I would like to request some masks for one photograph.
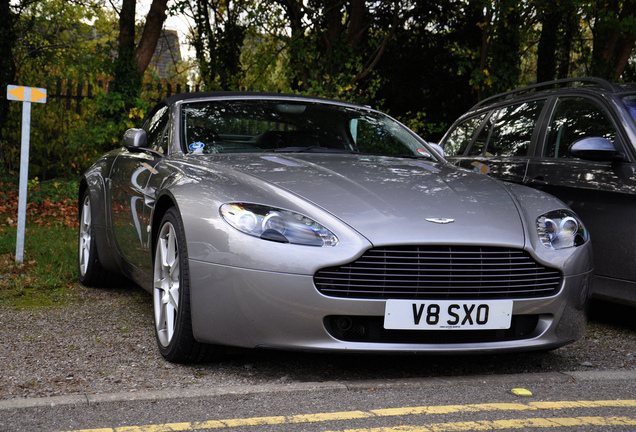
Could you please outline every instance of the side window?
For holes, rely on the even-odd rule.
[[[148,146],[157,151],[165,154],[167,150],[167,141],[164,139],[166,134],[165,133],[169,118],[168,111],[168,107],[163,107],[151,118],[146,128],[148,139]]]
[[[578,140],[589,137],[601,137],[606,138],[613,142],[617,135],[616,129],[601,106],[589,99],[578,97],[565,97],[559,99],[549,126],[547,138],[543,153],[544,157],[559,158],[574,158],[568,151],[569,147]]]
[[[499,113],[495,113],[491,115],[477,137],[476,137],[472,146],[469,150],[469,156],[481,156],[484,154],[484,150],[491,134],[493,127],[493,120],[497,115]]]
[[[537,121],[545,103],[545,100],[538,100],[516,105],[505,107],[501,109],[491,117],[492,131],[488,140],[485,154],[488,156],[526,156]]]
[[[443,145],[445,153],[450,156],[454,156],[463,155],[467,147],[478,129],[481,125],[487,113],[482,114],[482,115],[468,119],[458,125],[450,134]]]

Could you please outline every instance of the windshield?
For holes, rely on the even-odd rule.
[[[184,103],[181,108],[182,130],[182,145],[185,152],[191,154],[259,152],[320,152],[357,153],[396,156],[421,157],[437,160],[432,152],[406,128],[387,116],[361,108],[342,106],[333,104],[277,100],[242,100],[233,100]]]

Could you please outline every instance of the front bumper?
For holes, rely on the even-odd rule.
[[[434,338],[410,339],[388,337],[381,341],[342,340],[333,329],[327,330],[324,318],[334,316],[383,318],[386,300],[365,300],[326,297],[316,290],[312,276],[244,269],[194,260],[190,260],[192,322],[195,338],[201,342],[240,347],[265,347],[306,350],[364,352],[476,353],[551,349],[576,341],[584,334],[586,324],[585,309],[592,271],[564,278],[559,294],[547,298],[514,300],[512,317],[537,316],[536,324],[533,329],[518,338],[492,339],[482,337],[439,340]],[[450,336],[454,330],[446,330]]]

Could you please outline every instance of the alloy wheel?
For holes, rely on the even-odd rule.
[[[154,278],[153,294],[155,322],[158,340],[164,346],[168,346],[172,340],[175,332],[179,305],[180,273],[178,242],[174,226],[168,222],[163,225],[159,235],[156,251],[154,270]]]
[[[79,241],[78,245],[79,255],[79,265],[80,273],[82,276],[86,275],[91,257],[90,255],[90,251],[92,239],[91,231],[92,225],[90,197],[87,194],[84,199],[82,207],[79,230]]]

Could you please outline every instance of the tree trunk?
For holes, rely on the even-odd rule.
[[[480,54],[479,72],[482,74],[486,71],[486,64],[488,56],[489,47],[490,43],[493,12],[492,8],[488,8],[485,12],[484,20],[482,30],[482,36]],[[477,88],[477,99],[482,100],[484,95],[480,84]]]
[[[358,45],[365,31],[366,26],[364,21],[366,10],[365,0],[351,0],[349,11],[350,19],[348,29],[347,42],[351,47],[356,48]]]
[[[119,20],[119,28],[120,32],[119,37],[119,54],[121,55],[123,50],[125,53],[126,51],[133,52],[135,45],[135,24],[136,4],[136,0],[123,0]]]
[[[120,30],[118,48],[118,56],[114,63],[114,91],[121,94],[127,111],[133,106],[140,93],[141,85],[141,80],[133,59],[135,47],[135,22],[136,0],[123,0],[119,20],[119,28]]]
[[[541,23],[541,33],[538,46],[537,59],[537,82],[543,82],[553,80],[556,75],[557,64],[556,53],[557,51],[559,26],[561,18],[559,14],[553,4],[543,11]]]
[[[610,80],[617,80],[624,71],[636,41],[636,32],[632,30],[636,24],[636,0],[627,0],[620,5],[617,0],[612,0],[605,4],[605,8],[596,12],[596,22],[593,32],[594,40],[593,45],[592,74]]]
[[[579,16],[575,5],[571,3],[565,6],[563,17],[565,27],[560,45],[558,57],[558,64],[557,79],[563,79],[568,77],[570,72],[570,62],[573,45],[573,40],[579,31]]]
[[[119,20],[120,36],[119,34],[118,56],[114,65],[114,90],[122,94],[127,110],[134,105],[141,92],[142,77],[149,64],[154,52],[162,30],[166,10],[167,0],[153,0],[144,28],[142,36],[137,47],[135,47],[135,24],[136,0],[123,0]]]
[[[614,75],[613,78],[615,81],[619,79],[627,67],[629,59],[633,51],[636,44],[636,34],[631,33],[622,38],[616,50],[616,55]]]
[[[15,27],[16,16],[12,11],[10,4],[11,0],[0,0],[0,16],[3,17],[0,23],[0,91],[6,91],[7,85],[14,84],[15,76],[15,65],[13,52],[17,37]],[[6,121],[10,103],[6,98],[0,98],[0,130]],[[3,154],[0,154],[1,159]]]
[[[166,14],[167,0],[153,0],[151,7],[148,14],[142,35],[134,55],[134,61],[138,72],[143,75],[151,60],[162,32],[163,24],[166,18]]]
[[[625,70],[627,66],[629,58],[634,48],[636,41],[636,31],[633,30],[636,23],[635,17],[636,15],[636,1],[630,0],[625,2],[621,11],[620,16],[621,22],[629,22],[626,28],[631,30],[622,32],[618,42],[615,47],[614,54],[614,74],[613,79],[616,80],[620,77]]]
[[[302,22],[304,15],[303,4],[301,0],[277,0],[280,5],[284,8],[291,30],[291,40],[289,44],[290,62],[292,69],[296,71],[294,75],[290,77],[291,84],[291,88],[295,90],[299,89],[301,80],[306,82],[309,78],[309,72],[304,64],[302,51],[295,47],[302,46],[304,35],[304,30]]]
[[[331,52],[334,45],[341,36],[342,30],[342,15],[340,7],[343,3],[339,0],[325,0],[323,4],[324,10],[324,22],[326,27],[322,33],[326,46],[327,53]]]

